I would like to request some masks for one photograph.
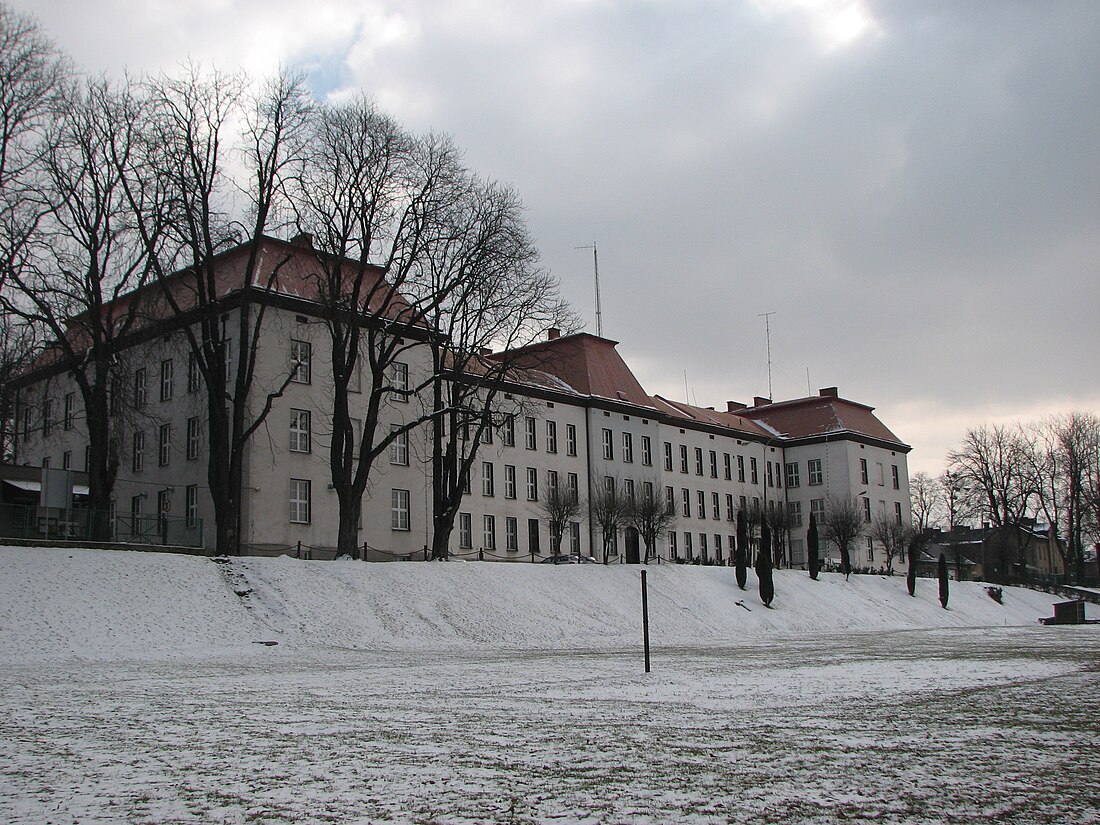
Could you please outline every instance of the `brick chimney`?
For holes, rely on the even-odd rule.
[[[727,412],[732,413],[746,408],[747,405],[738,401],[728,400],[727,403]]]
[[[560,338],[561,332],[560,328],[552,327],[547,330],[547,340],[551,341]]]
[[[819,389],[819,396],[821,397],[838,398],[838,388],[834,386],[835,387],[831,387],[823,388]]]
[[[312,234],[304,232],[302,232],[290,239],[290,244],[307,249],[314,249],[313,238]]]
[[[753,407],[758,407],[770,404],[771,403],[771,399],[764,397],[758,396],[754,396]]]

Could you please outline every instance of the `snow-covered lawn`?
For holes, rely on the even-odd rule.
[[[649,571],[655,642],[652,673],[643,673],[637,616],[638,570],[488,565],[360,565],[248,559],[221,566],[206,560],[117,553],[0,551],[0,823],[601,822],[1100,822],[1100,626],[1039,628],[1034,615],[1049,615],[1051,596],[1007,589],[1004,609],[975,586],[953,589],[952,611],[940,610],[930,583],[911,601],[899,579],[809,581],[791,572],[777,577],[777,611],[728,585],[732,570],[669,568]]]

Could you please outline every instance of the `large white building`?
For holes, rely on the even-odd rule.
[[[788,561],[797,567],[805,562],[804,536],[809,513],[823,510],[830,498],[855,497],[869,520],[880,514],[908,524],[910,517],[906,445],[876,418],[871,407],[841,398],[834,387],[816,396],[774,403],[759,398],[750,406],[728,401],[725,409],[702,408],[647,393],[619,354],[614,341],[585,333],[563,336],[551,329],[546,340],[506,354],[522,375],[504,387],[491,440],[481,445],[449,546],[455,555],[527,560],[549,551],[550,538],[541,503],[553,485],[576,489],[582,502],[592,501],[594,485],[618,484],[625,494],[651,484],[674,504],[678,518],[657,549],[661,557],[712,561],[729,559],[738,508],[784,509],[789,515]],[[319,558],[334,552],[338,506],[328,469],[332,387],[328,335],[309,290],[285,270],[258,298],[267,302],[256,374],[257,399],[291,379],[245,450],[241,544],[254,552],[279,552],[306,546]],[[112,422],[120,468],[114,491],[114,522],[136,525],[158,513],[171,512],[172,540],[213,546],[213,508],[206,483],[207,451],[204,385],[196,376],[181,330],[163,326],[141,336],[118,359],[131,403]],[[396,443],[376,465],[362,505],[360,540],[369,558],[422,557],[431,540],[431,427],[424,425]],[[46,361],[23,377],[17,413],[16,464],[84,470],[87,438],[73,381],[59,363]],[[410,341],[390,380],[417,387],[431,370],[428,349]],[[584,510],[563,538],[563,550],[597,555],[604,542]],[[420,414],[416,401],[391,397],[380,413],[386,427]],[[264,250],[273,257],[292,255],[306,273],[313,250],[270,238]],[[616,557],[634,561],[643,549],[634,530],[615,536]],[[853,565],[876,567],[884,563],[870,541],[853,559]],[[227,306],[228,328],[236,310]]]

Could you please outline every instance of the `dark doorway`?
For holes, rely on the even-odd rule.
[[[625,543],[626,563],[631,564],[640,564],[639,534],[637,530],[633,528],[627,528],[625,532]]]

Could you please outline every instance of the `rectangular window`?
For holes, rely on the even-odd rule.
[[[409,462],[408,435],[408,431],[400,432],[395,432],[401,428],[396,425],[391,425],[391,433],[394,433],[394,439],[389,446],[389,457],[391,465],[408,466]]]
[[[876,462],[877,476],[877,486],[885,486],[884,465],[880,462]]]
[[[289,497],[290,523],[307,524],[311,522],[311,480],[291,478],[290,483]]]
[[[668,442],[664,442],[664,470],[671,472],[673,469],[673,457],[672,444]]]
[[[496,549],[495,515],[483,515],[483,548],[491,551]]]
[[[483,496],[491,497],[495,495],[494,482],[494,464],[491,462],[482,462],[482,492]]]
[[[750,457],[750,479],[752,484],[754,485],[758,484],[758,474],[757,459],[754,457]]]
[[[305,410],[292,409],[290,421],[290,443],[289,448],[291,452],[306,453],[311,452],[311,415],[309,411]]]
[[[472,548],[472,517],[470,513],[459,513],[459,546],[463,549],[468,549]]]
[[[788,488],[798,488],[800,485],[799,470],[799,464],[796,462],[791,462],[786,464],[786,483]]]
[[[696,475],[701,476],[704,474],[703,463],[703,450],[697,447],[694,451],[695,455],[695,471]]]
[[[623,482],[623,489],[625,501],[632,504],[635,500],[635,488],[633,479],[625,479]]]
[[[745,511],[747,514],[747,500],[746,496],[742,495],[739,498],[739,507],[741,511]]]
[[[810,512],[819,526],[824,518],[825,508],[825,499],[814,499],[810,501]]]
[[[903,519],[902,506],[900,502],[894,502],[895,516],[895,520],[898,525],[903,525]]]
[[[894,490],[900,489],[899,469],[897,465],[891,465],[892,485]]]
[[[821,459],[812,459],[807,461],[807,466],[808,484],[811,486],[818,486],[823,483],[822,464]]]
[[[873,540],[869,535],[866,539],[867,559],[868,562],[874,562],[873,545]]]
[[[197,359],[194,352],[189,353],[188,368],[188,380],[187,387],[188,393],[193,393],[199,390],[202,378]]]
[[[31,423],[32,407],[29,405],[23,407],[23,415],[22,419],[23,427],[23,440],[25,441],[29,440],[30,435]]]
[[[72,451],[64,451],[62,459],[62,468],[67,470],[72,468]]]
[[[602,431],[603,458],[606,460],[613,460],[613,435],[612,430],[605,428]]]
[[[468,496],[471,492],[471,473],[468,469],[462,472],[462,480],[463,494]]]
[[[712,516],[714,520],[720,520],[721,516],[720,495],[716,492],[712,492]]]
[[[143,495],[138,494],[131,498],[131,531],[136,533],[140,528],[140,524],[143,508]]]
[[[774,480],[773,475],[772,462],[766,461],[766,465],[767,487],[774,487]]]
[[[558,471],[554,470],[547,470],[547,490],[549,496],[555,496],[558,490],[558,479],[559,481]]]
[[[557,433],[556,422],[551,420],[546,420],[546,450],[548,453],[557,454]]]
[[[680,473],[685,474],[689,473],[688,465],[689,461],[688,458],[688,447],[685,445],[680,445],[679,449],[680,455]]]
[[[690,502],[690,490],[686,488],[682,488],[681,493],[682,515],[685,517],[690,517],[690,511],[691,507]]]
[[[869,480],[868,471],[868,464],[865,458],[859,459],[861,484],[867,485]]]
[[[685,531],[684,536],[685,557],[689,560],[693,558],[692,535],[691,533]]]
[[[196,527],[198,523],[198,485],[188,485],[186,488],[185,501],[185,522],[187,527],[192,528]]]
[[[704,491],[697,491],[698,509],[698,517],[701,519],[706,519],[706,495]]]
[[[651,441],[650,436],[641,436],[641,463],[645,466],[651,466],[652,464]]]
[[[518,520],[514,517],[506,517],[505,526],[506,524],[506,550],[511,551],[518,551]]]
[[[777,488],[783,488],[782,468],[780,462],[775,462],[774,464],[775,484]]]
[[[800,501],[790,501],[788,504],[788,516],[789,526],[793,528],[797,528],[802,526],[802,510]]]
[[[710,474],[711,478],[718,478],[717,452],[713,450],[709,452]]]
[[[410,528],[410,490],[391,489],[391,529],[397,531],[408,531]]]
[[[604,486],[606,491],[613,497],[615,492],[615,478],[611,476],[606,476],[604,479]]]
[[[48,437],[51,433],[53,424],[53,399],[48,398],[43,401],[43,435]]]
[[[580,526],[579,522],[574,521],[569,523],[570,545],[570,550],[572,554],[579,555],[581,550],[581,539]]]
[[[674,531],[669,531],[668,535],[669,545],[668,544],[669,552],[669,558],[674,560],[677,556],[677,533]]]
[[[566,424],[566,443],[567,455],[572,456],[577,456],[577,429],[575,424]]]
[[[726,519],[731,522],[735,521],[735,511],[734,496],[731,494],[726,494]]]
[[[737,456],[738,480],[739,482],[744,483],[745,481],[745,472],[744,457],[740,455]]]
[[[158,462],[160,466],[167,466],[170,461],[171,439],[171,424],[163,424],[159,426],[158,435]]]
[[[624,463],[633,463],[633,455],[632,434],[628,432],[622,432],[622,459]]]
[[[538,501],[538,473],[536,468],[527,468],[527,501]]]
[[[481,442],[483,444],[492,444],[494,436],[493,437],[494,428],[492,424],[491,419],[487,418],[485,425],[482,429]]]
[[[726,453],[723,456],[724,478],[726,481],[732,480],[732,475],[731,458],[730,454]]]
[[[143,471],[145,441],[143,432],[134,432],[132,440],[132,470],[134,473]]]
[[[871,519],[871,503],[868,497],[861,498],[865,523],[870,523]]]
[[[167,359],[160,362],[160,401],[167,401],[172,399],[174,391],[174,368],[172,359]]]
[[[394,361],[390,366],[388,371],[390,384],[394,392],[393,395],[395,401],[404,402],[408,402],[410,390],[408,363]]]
[[[188,460],[194,460],[199,457],[201,432],[200,427],[200,418],[196,416],[187,419],[187,437],[186,456]]]
[[[134,401],[135,407],[139,409],[144,407],[147,397],[146,371],[144,367],[135,370],[134,375]]]
[[[75,393],[70,392],[65,395],[64,402],[64,412],[63,425],[65,430],[71,430],[73,426],[75,402]]]
[[[791,563],[795,565],[800,565],[806,563],[805,549],[803,539],[790,539],[790,545]]]
[[[528,518],[529,548],[530,552],[536,554],[540,553],[540,527],[538,518]]]
[[[643,495],[646,501],[652,501],[653,497],[654,490],[653,483],[649,481],[643,481]]]
[[[707,534],[703,533],[699,533],[700,545],[700,555],[703,560],[707,560],[708,556],[708,547]]]
[[[534,417],[529,416],[525,418],[525,448],[529,450],[536,450],[536,421]]]
[[[311,383],[311,344],[304,341],[290,340],[290,359],[291,381],[295,383],[307,384]]]
[[[673,486],[666,486],[665,489],[666,507],[669,512],[675,512],[675,492]]]
[[[578,474],[570,472],[567,476],[567,487],[571,501],[575,502],[579,501],[579,481]]]
[[[516,499],[516,469],[514,465],[505,465],[504,476],[504,495],[506,499]]]
[[[508,415],[504,422],[502,430],[502,442],[504,446],[513,447],[515,444],[515,415]]]

